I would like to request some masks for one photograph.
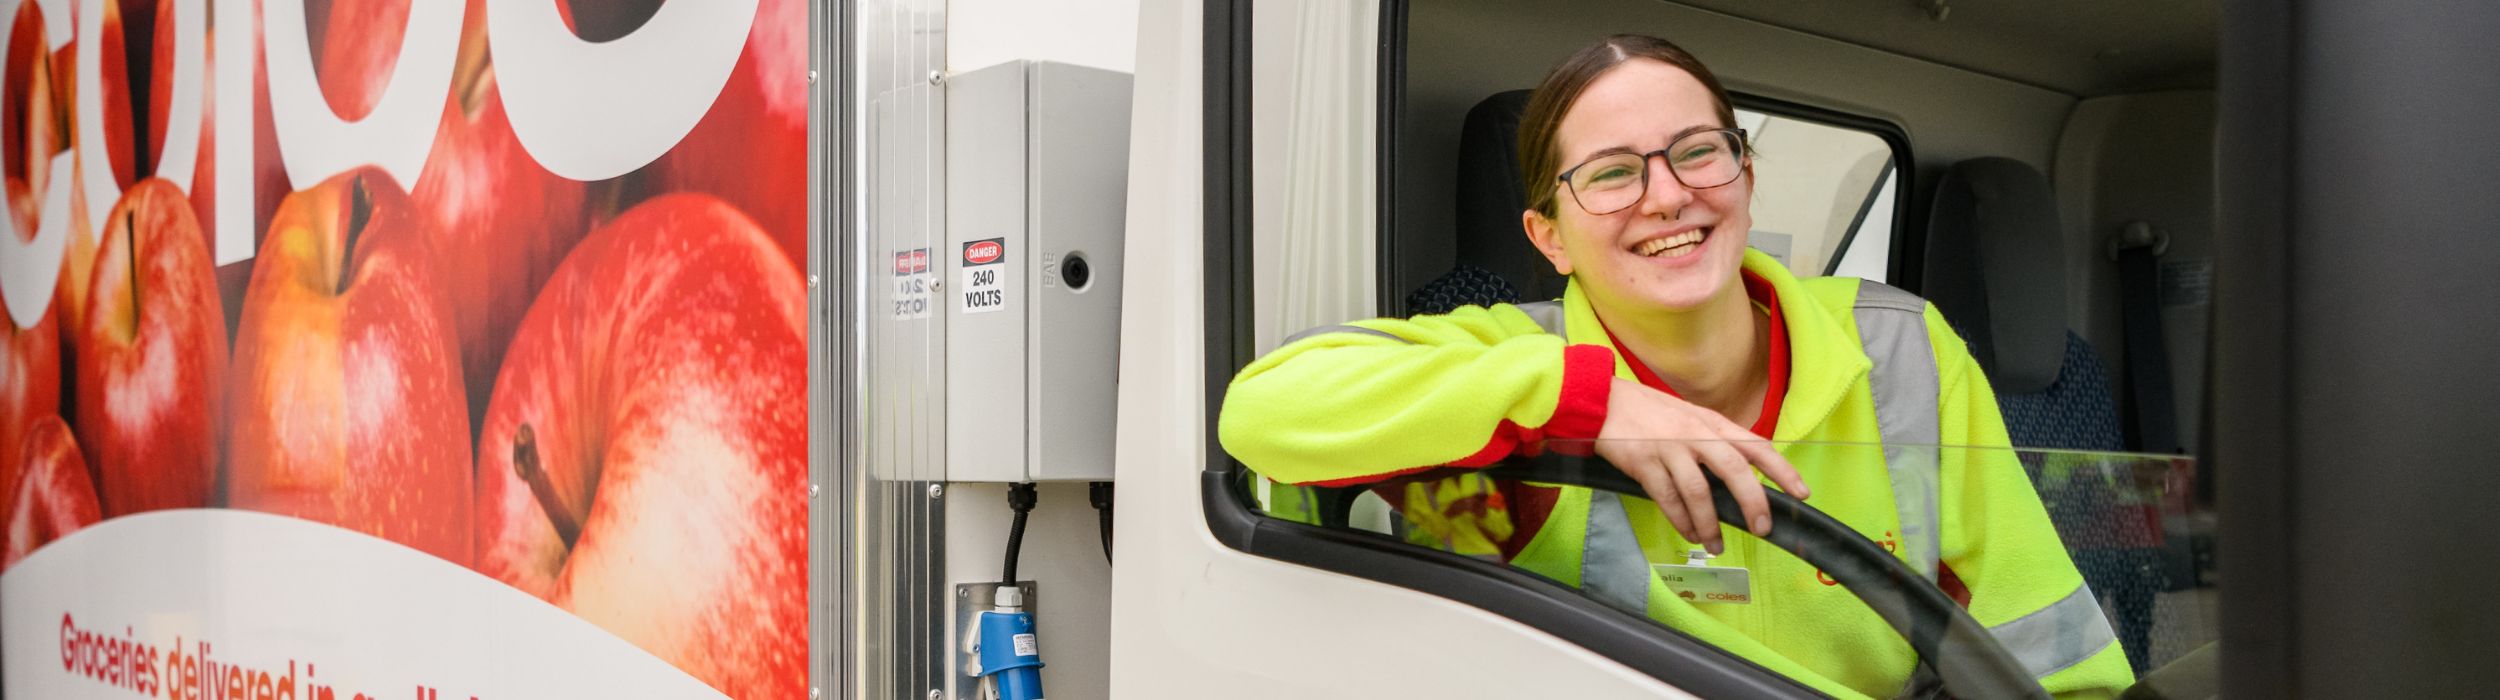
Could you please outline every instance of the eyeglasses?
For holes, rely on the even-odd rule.
[[[1715,188],[1732,182],[1741,175],[1746,158],[1745,133],[1742,129],[1716,129],[1692,133],[1675,141],[1666,149],[1645,153],[1613,153],[1591,159],[1563,172],[1557,179],[1566,185],[1579,205],[1591,215],[1607,215],[1632,207],[1645,195],[1648,185],[1648,160],[1653,157],[1665,157],[1671,177],[1684,186],[1693,189]]]

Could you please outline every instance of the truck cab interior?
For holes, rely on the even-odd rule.
[[[1988,374],[2016,445],[2070,553],[2102,604],[2148,697],[2206,697],[2217,687],[2221,631],[2215,474],[2233,465],[2195,458],[2205,406],[2216,257],[2219,4],[1947,0],[1859,2],[1383,0],[1379,3],[1266,2],[1232,13],[1233,57],[1249,62],[1234,104],[1248,150],[1228,171],[1248,186],[1246,223],[1231,242],[1249,274],[1232,282],[1234,342],[1246,346],[1222,375],[1300,330],[1359,318],[1445,312],[1460,305],[1557,299],[1563,282],[1523,236],[1515,133],[1527,92],[1562,55],[1612,33],[1650,33],[1683,45],[1713,69],[1731,92],[1757,158],[1751,244],[1799,274],[1859,276],[1921,294],[1942,309]],[[1220,459],[1207,477],[1209,520],[1218,537],[1256,554],[1423,590],[1504,613],[1694,692],[1813,695],[1811,690],[1555,584],[1416,535],[1430,526],[1360,489],[1299,489],[1270,483]],[[1984,641],[1949,651],[1910,630],[1952,627],[1939,617],[1899,628],[1960,697],[1995,696],[2014,686],[1985,686]],[[1520,460],[1489,475],[1640,493],[1584,463]],[[1875,575],[1849,587],[1879,610],[1925,580]]]

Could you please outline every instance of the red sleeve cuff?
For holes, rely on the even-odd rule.
[[[1556,410],[1540,431],[1549,439],[1584,440],[1597,438],[1603,425],[1614,376],[1615,358],[1612,348],[1594,344],[1576,344],[1565,348],[1563,381]]]

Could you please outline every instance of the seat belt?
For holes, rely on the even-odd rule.
[[[2109,252],[2119,267],[2128,385],[2124,409],[2132,424],[2128,435],[2130,448],[2139,452],[2168,455],[2183,454],[2179,443],[2170,367],[2162,320],[2158,258],[2168,248],[2169,238],[2146,222],[2135,220],[2109,242]],[[2174,532],[2165,513],[2159,569],[2165,575],[2162,590],[2175,592],[2201,585],[2197,561],[2200,544],[2194,532]]]
[[[2135,221],[2109,242],[2110,253],[2119,268],[2126,368],[2128,376],[2125,409],[2131,421],[2127,444],[2132,451],[2159,454],[2179,454],[2180,450],[2170,368],[2161,315],[2158,257],[2166,251],[2169,239],[2146,222]]]

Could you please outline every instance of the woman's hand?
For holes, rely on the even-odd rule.
[[[1754,535],[1767,536],[1771,521],[1762,484],[1751,475],[1755,469],[1798,499],[1808,497],[1809,491],[1792,466],[1769,443],[1717,413],[1632,381],[1615,377],[1595,451],[1640,484],[1686,540],[1703,545],[1714,554],[1724,551],[1718,520],[1702,470],[1707,469],[1728,485]]]

